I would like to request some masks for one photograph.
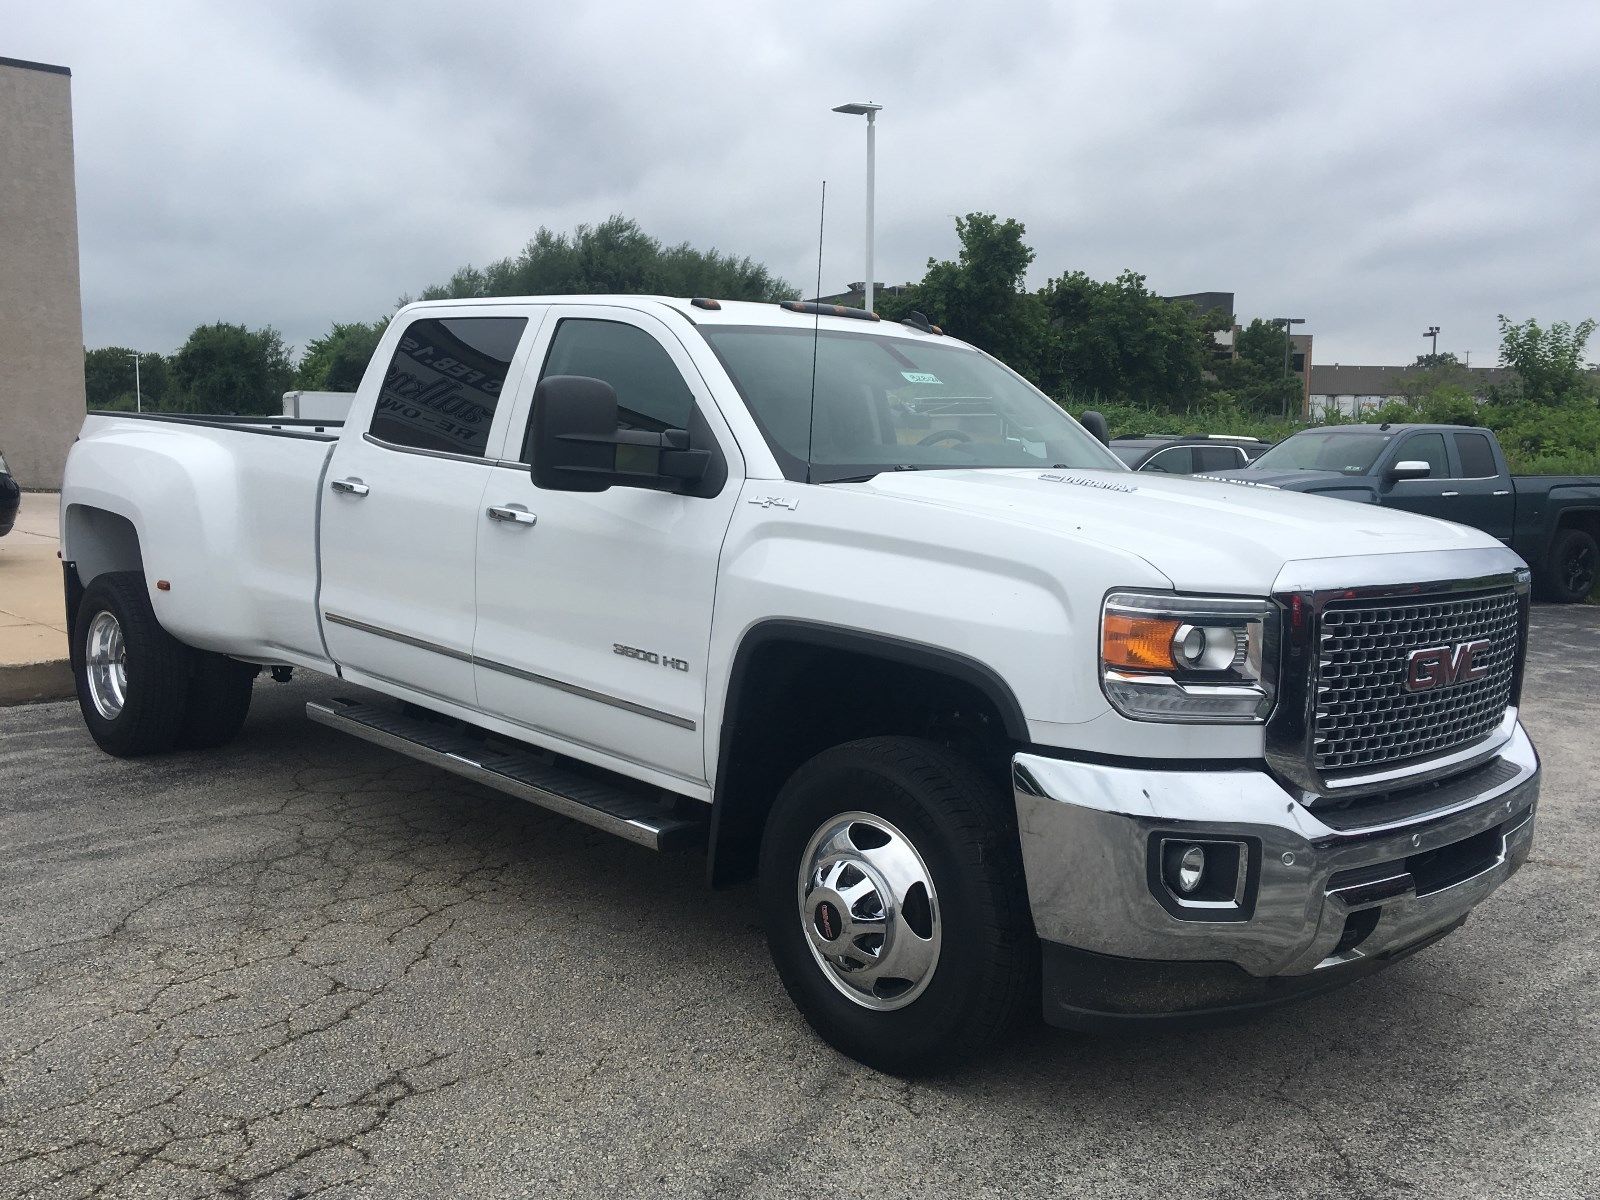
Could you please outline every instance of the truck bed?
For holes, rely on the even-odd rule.
[[[344,424],[343,420],[318,420],[265,415],[187,414],[159,412],[135,413],[105,410],[90,410],[86,416],[172,423],[232,430],[239,432],[335,440]]]
[[[338,424],[276,417],[91,412],[84,423],[63,484],[63,554],[69,561],[84,560],[90,569],[141,570],[152,588],[152,600],[163,626],[187,644],[249,658],[311,666],[327,664],[315,605],[319,582],[317,544],[322,478],[338,438]]]

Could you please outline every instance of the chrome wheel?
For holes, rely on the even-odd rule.
[[[862,812],[850,812],[831,818],[814,833],[801,860],[797,894],[799,917],[811,954],[830,982],[849,999],[867,1008],[883,1011],[901,1008],[915,1000],[932,980],[940,953],[941,922],[937,896],[925,861],[908,838],[883,818]]]
[[[87,635],[85,649],[85,669],[90,697],[99,715],[107,720],[114,720],[124,708],[127,691],[126,650],[122,626],[110,611],[100,611],[92,619]]]

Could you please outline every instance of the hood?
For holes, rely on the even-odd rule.
[[[1138,556],[1166,576],[1178,590],[1264,595],[1288,561],[1493,547],[1502,548],[1494,538],[1468,527],[1380,507],[1206,478],[1098,470],[1022,470],[892,472],[864,482],[828,486],[933,506],[978,513],[1054,534],[1068,541],[1091,542]],[[1396,564],[1396,580],[1404,579],[1404,564]]]
[[[1346,475],[1336,471],[1298,470],[1265,470],[1243,468],[1234,470],[1208,472],[1202,477],[1258,484],[1285,490],[1301,492],[1351,491],[1372,492],[1374,480],[1367,476]]]

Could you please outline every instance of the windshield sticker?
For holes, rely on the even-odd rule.
[[[926,372],[902,371],[901,374],[904,379],[913,384],[927,384],[943,386],[942,382],[936,375]]]

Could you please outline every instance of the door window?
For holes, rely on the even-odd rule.
[[[1186,474],[1190,473],[1192,469],[1191,451],[1189,447],[1172,447],[1158,453],[1148,460],[1141,469],[1148,472]]]
[[[517,347],[528,321],[524,318],[497,317],[421,318],[407,326],[383,379],[369,430],[371,435],[395,446],[481,457],[485,454],[494,413]]]
[[[619,427],[652,432],[687,428],[694,403],[692,392],[664,347],[651,334],[634,325],[608,320],[567,318],[558,324],[540,378],[563,375],[596,378],[610,384],[617,394]],[[523,460],[528,459],[525,439]]]
[[[1244,457],[1241,450],[1232,446],[1204,446],[1193,448],[1194,471],[1201,472],[1236,469],[1244,465]]]
[[[1450,478],[1450,472],[1443,434],[1435,432],[1417,434],[1406,440],[1398,450],[1395,461],[1424,461],[1430,465],[1430,479]]]
[[[1476,433],[1456,433],[1454,437],[1459,458],[1461,462],[1461,476],[1468,479],[1494,477],[1499,475],[1492,448],[1487,435]]]

